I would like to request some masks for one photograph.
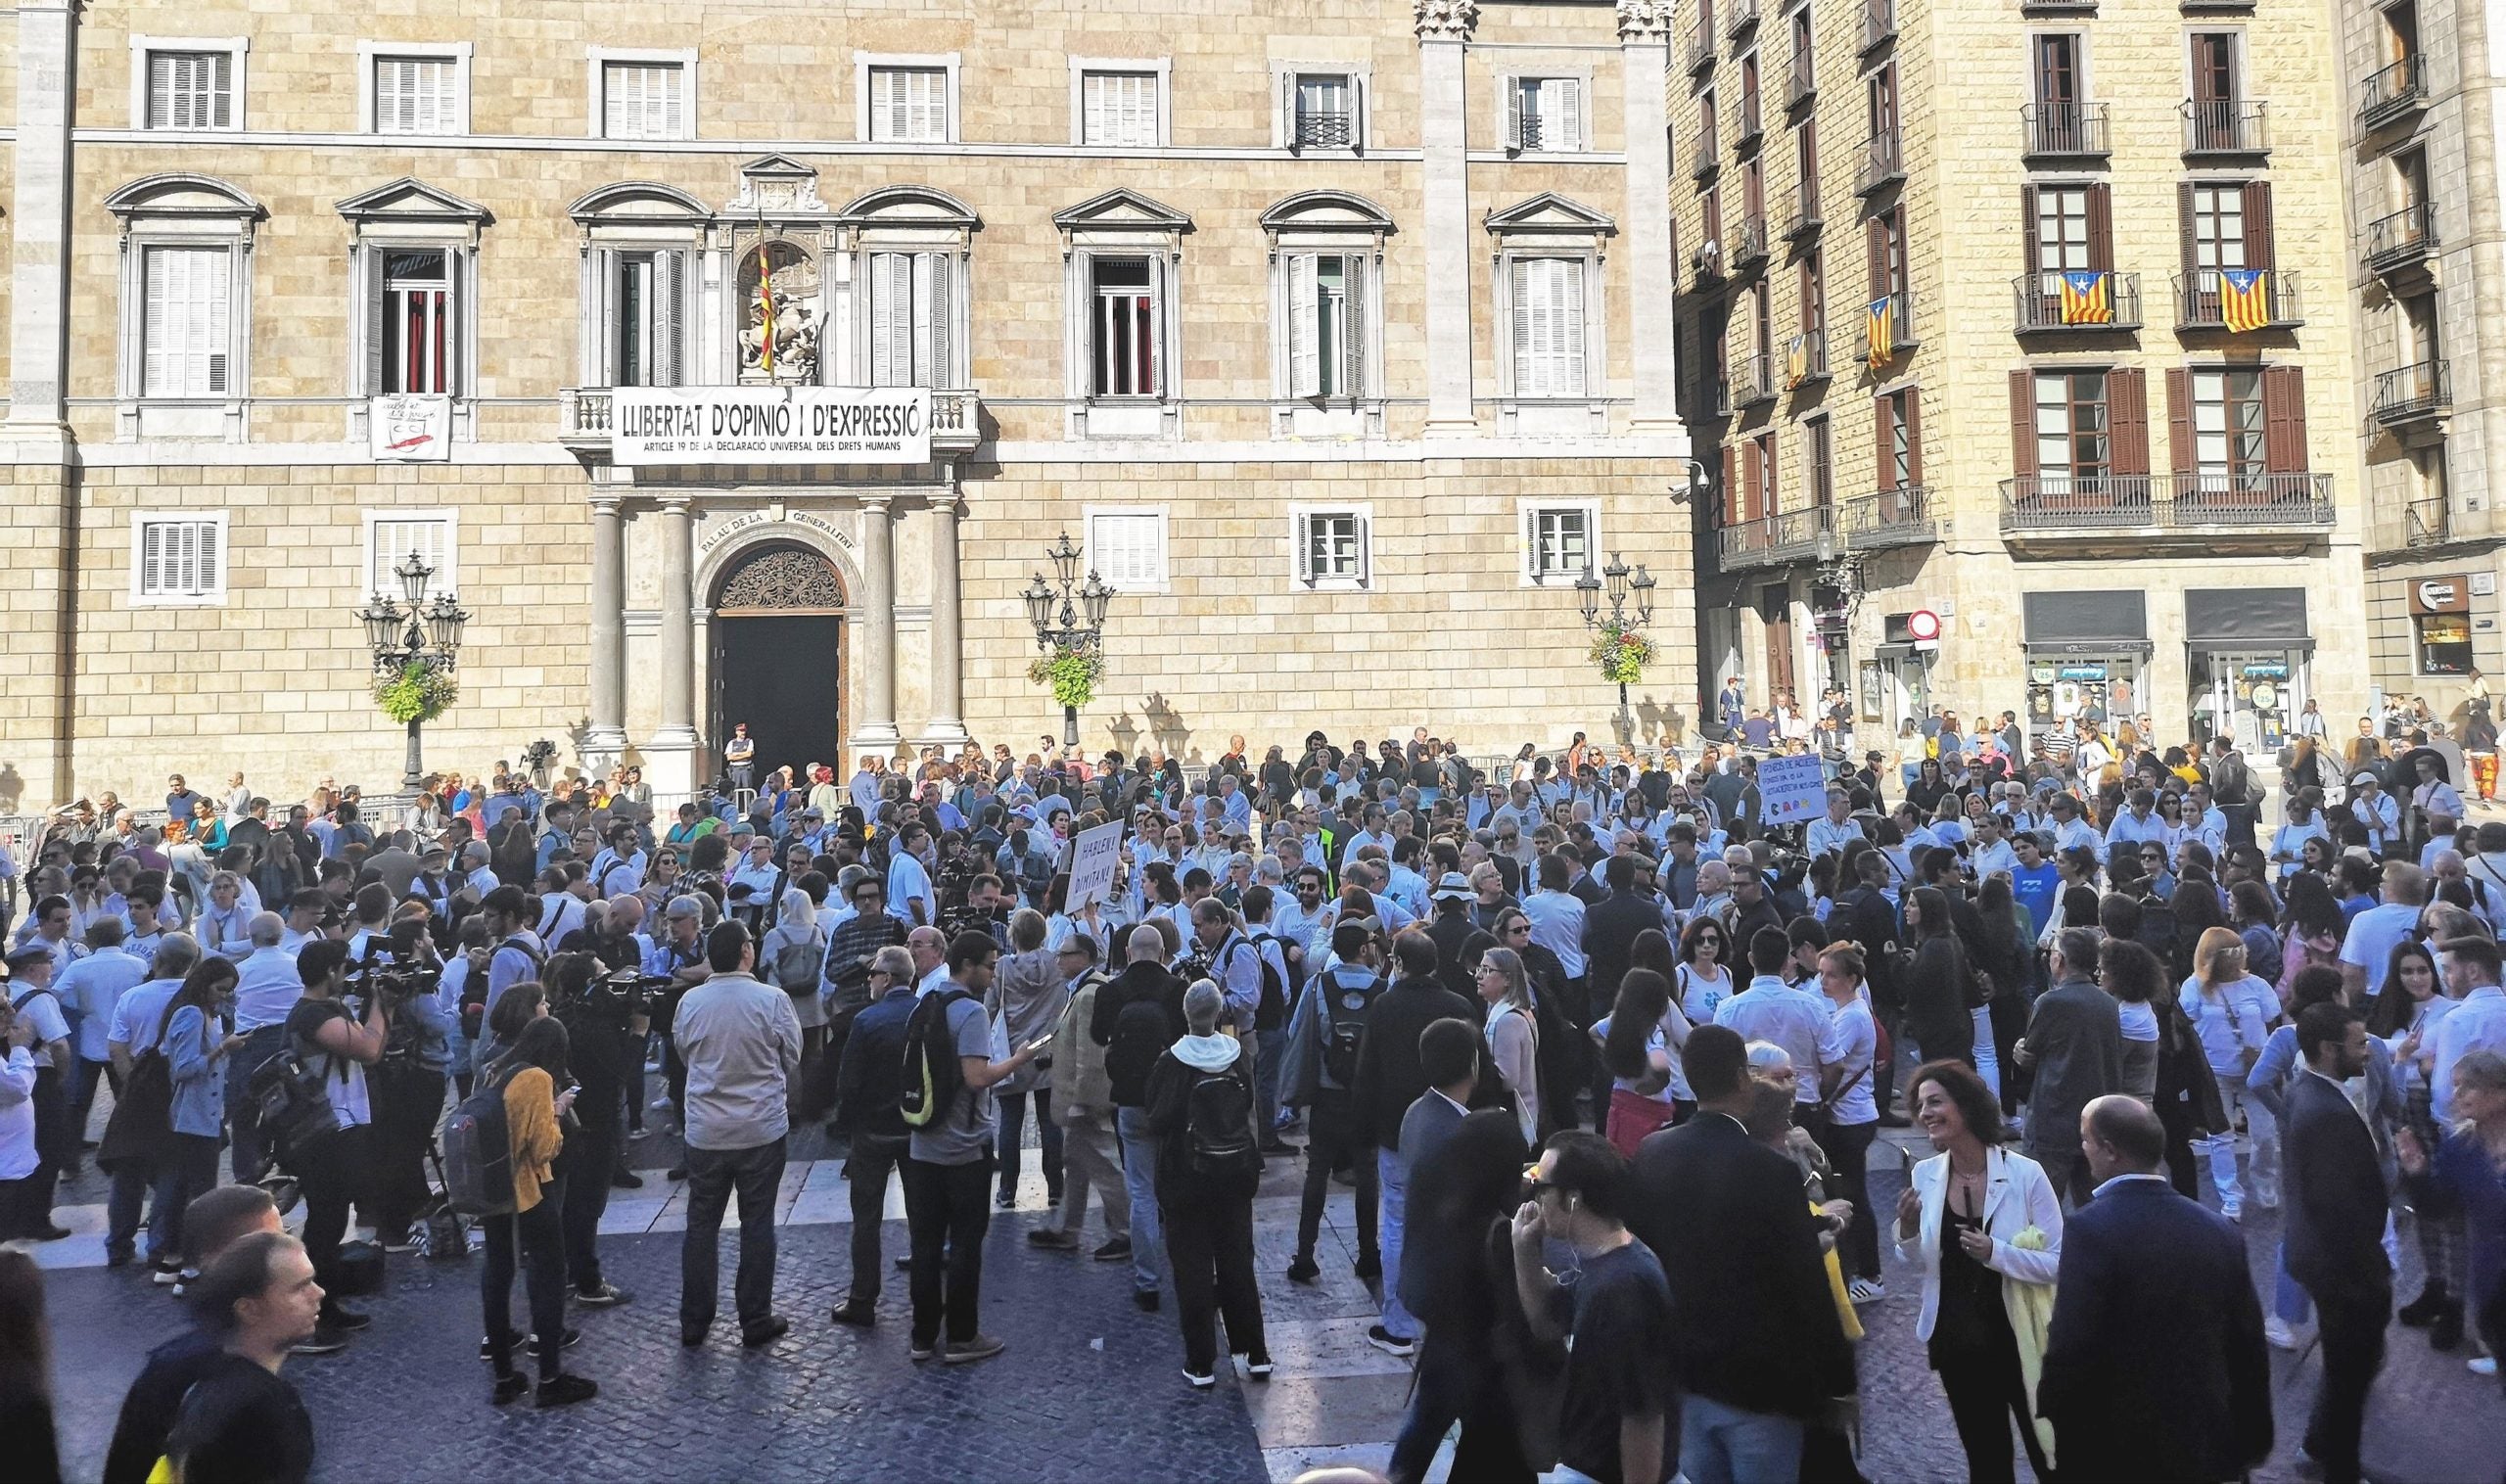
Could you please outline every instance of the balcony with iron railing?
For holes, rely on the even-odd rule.
[[[1844,502],[1837,526],[1849,550],[1864,551],[1928,543],[1937,539],[1936,522],[1930,504],[1928,486],[1919,484],[1900,486]]]
[[[1895,36],[1897,27],[1895,0],[1864,0],[1861,22],[1860,47],[1863,52],[1870,52]]]
[[[2183,128],[2182,153],[2188,157],[2247,156],[2267,154],[2271,150],[2266,104],[2259,100],[2188,100],[2180,106]]]
[[[1782,219],[1784,234],[1788,241],[1797,241],[1816,234],[1823,225],[1822,211],[1818,182],[1811,180],[1796,183],[1787,197]]]
[[[1690,164],[1693,178],[1702,183],[1716,174],[1720,168],[1718,128],[1709,117],[1701,122],[1693,139]]]
[[[1692,74],[1710,70],[1717,56],[1715,29],[1710,12],[1700,10],[1688,27],[1685,50],[1686,64]]]
[[[2014,279],[2015,332],[2021,335],[2048,333],[2088,333],[2137,330],[2143,323],[2139,274],[2102,270],[2077,276],[2055,272],[2020,275]]]
[[[1833,535],[1834,512],[1831,506],[1815,505],[1721,526],[1716,536],[1721,569],[1726,572],[1781,566],[1816,558],[1822,535]]]
[[[2359,84],[2358,122],[2363,129],[2376,129],[2424,108],[2427,101],[2424,57],[2415,53],[2390,63],[2367,75]]]
[[[1345,149],[1352,147],[1355,135],[1355,116],[1347,111],[1300,110],[1296,112],[1294,145],[1299,148]]]
[[[2103,103],[2054,103],[2025,104],[2021,109],[2023,154],[2034,159],[2091,159],[2111,156],[2108,105]]]
[[[563,388],[559,394],[560,424],[558,441],[575,452],[605,455],[610,451],[616,430],[613,388]],[[971,452],[981,441],[981,395],[976,390],[935,389],[930,392],[930,447],[935,454]]]
[[[1736,410],[1743,410],[1774,399],[1777,395],[1773,356],[1765,352],[1754,352],[1740,359],[1733,371],[1731,399]]]
[[[1763,213],[1741,216],[1732,235],[1730,261],[1735,274],[1745,273],[1765,263],[1769,255],[1767,221]]]
[[[2169,475],[2043,475],[2002,481],[2000,526],[2003,534],[2044,537],[2110,535],[2120,531],[2180,531],[2307,532],[2331,528],[2335,520],[2331,475],[2307,473],[2221,473]]]
[[[2450,413],[2450,365],[2445,358],[2430,358],[2376,375],[2370,413],[2379,425],[2396,429],[2434,421]]]
[[[1796,107],[1813,98],[1817,92],[1816,69],[1811,57],[1805,54],[1796,56],[1788,63],[1786,101],[1787,108]]]
[[[2422,265],[2438,244],[2434,202],[2421,201],[2371,221],[2363,231],[2364,255],[2368,267],[2378,274],[2390,275]]]
[[[2231,306],[2240,309],[2236,330],[2296,328],[2303,323],[2300,274],[2293,270],[2262,270],[2252,286],[2261,296],[2259,322],[2249,322],[2243,312],[2245,305],[2231,304],[2231,284],[2224,269],[2200,269],[2190,274],[2170,275],[2179,331],[2229,330]]]
[[[2441,495],[2411,500],[2402,507],[2402,543],[2407,548],[2423,548],[2444,544],[2452,538],[2452,522],[2448,500]]]
[[[1737,151],[1747,151],[1763,137],[1763,122],[1761,101],[1757,93],[1744,90],[1740,98],[1734,143]]]
[[[1894,182],[1903,180],[1906,174],[1900,136],[1893,131],[1873,137],[1867,143],[1864,157],[1856,176],[1857,195],[1870,195]]]
[[[1737,41],[1757,24],[1760,15],[1760,0],[1724,0],[1723,23],[1726,36]]]

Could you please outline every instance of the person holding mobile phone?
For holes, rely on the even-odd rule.
[[[511,1291],[518,1258],[526,1279],[539,1379],[534,1398],[535,1407],[550,1408],[585,1401],[598,1393],[596,1382],[562,1370],[567,1285],[562,1214],[565,1203],[565,1178],[554,1163],[565,1142],[564,1125],[580,1089],[567,1069],[569,1038],[563,1022],[543,1015],[531,1021],[508,1051],[485,1069],[490,1085],[501,1090],[515,1200],[513,1212],[483,1219],[487,1260],[481,1275],[487,1357],[495,1370],[490,1402],[500,1407],[520,1398],[528,1387],[511,1355],[517,1336],[511,1324]],[[584,1179],[604,1179],[605,1168],[580,1171]]]

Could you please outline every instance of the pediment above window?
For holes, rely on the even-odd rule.
[[[1121,232],[1182,234],[1194,230],[1190,217],[1135,191],[1118,187],[1055,214],[1053,223],[1065,233],[1088,232]]]
[[[882,188],[859,196],[835,215],[838,225],[860,227],[949,228],[967,233],[982,228],[981,218],[966,204],[945,192],[925,186],[906,185]]]
[[[407,176],[337,203],[337,208],[358,237],[380,235],[476,242],[480,230],[492,219],[487,209],[466,199]]]
[[[1287,197],[1265,211],[1259,219],[1262,226],[1273,231],[1344,230],[1388,234],[1396,230],[1391,216],[1378,206],[1363,197],[1339,191],[1314,190]]]
[[[725,214],[756,213],[818,216],[827,210],[817,192],[817,170],[788,156],[775,154],[750,161],[740,167],[740,190],[725,209]]]
[[[569,205],[568,215],[584,228],[607,224],[631,225],[699,225],[710,218],[711,212],[700,200],[677,188],[653,182],[621,182],[593,189]]]
[[[209,176],[184,172],[170,172],[147,176],[125,185],[105,197],[104,206],[126,223],[135,217],[187,219],[234,223],[264,220],[267,211],[255,199],[231,183]]]
[[[1544,192],[1509,207],[1490,210],[1485,217],[1485,228],[1493,234],[1509,235],[1556,234],[1602,238],[1616,234],[1615,222],[1610,216],[1554,192]]]

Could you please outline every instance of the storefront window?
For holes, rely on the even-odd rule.
[[[2291,720],[2302,707],[2305,653],[2301,650],[2260,650],[2241,652],[2212,652],[2195,649],[2190,658],[2192,732],[2201,742],[2225,733],[2243,750],[2275,751],[2288,741]]]
[[[2425,614],[2416,617],[2419,662],[2418,673],[2424,676],[2450,676],[2467,674],[2473,668],[2473,650],[2469,617],[2461,614]]]
[[[2095,722],[2105,727],[2115,719],[2135,716],[2137,666],[2133,659],[2118,657],[2108,659],[2080,658],[2034,658],[2028,665],[2028,723],[2032,731],[2048,730],[2062,722]]]

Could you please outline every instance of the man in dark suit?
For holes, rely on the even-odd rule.
[[[1794,1163],[1750,1137],[1741,1120],[1754,1098],[1742,1038],[1726,1026],[1696,1026],[1681,1054],[1700,1111],[1685,1125],[1647,1136],[1633,1162],[1628,1226],[1659,1258],[1671,1290],[1674,1323],[1673,1368],[1683,1395],[1677,1437],[1680,1471],[1693,1479],[1787,1479],[1797,1476],[1806,1423],[1830,1399],[1854,1393],[1853,1362],[1830,1290],[1819,1235]]]
[[[2079,926],[2060,933],[2048,960],[2055,986],[2038,998],[2018,1050],[2018,1061],[2035,1074],[2026,1129],[2026,1153],[2043,1167],[2056,1191],[2075,1207],[2085,1204],[2091,1189],[2079,1136],[2082,1110],[2092,1101],[2120,1090],[2120,1030],[2116,1001],[2089,977],[2095,969],[2098,940],[2094,930]]]
[[[1642,863],[1634,855],[1613,855],[1602,868],[1610,893],[1601,902],[1587,908],[1582,944],[1587,959],[1587,1006],[1571,1007],[1579,1026],[1588,1026],[1613,1004],[1619,984],[1629,966],[1635,938],[1647,929],[1666,931],[1659,903],[1635,891]]]
[[[2337,1002],[2309,1005],[2297,1018],[2297,1043],[2305,1064],[2284,1092],[2285,1260],[2288,1271],[2311,1298],[2318,1312],[2323,1375],[2304,1438],[2304,1453],[2319,1463],[2329,1484],[2352,1484],[2360,1478],[2359,1449],[2365,1404],[2384,1359],[2385,1333],[2392,1309],[2390,1269],[2381,1243],[2388,1202],[2374,1134],[2341,1084],[2364,1073],[2368,1057],[2364,1025],[2356,1012]]]
[[[1382,1306],[1382,1322],[1369,1329],[1369,1340],[1390,1354],[1406,1358],[1414,1354],[1419,1326],[1401,1302],[1399,1287],[1408,1181],[1402,1153],[1403,1121],[1414,1104],[1432,1085],[1420,1053],[1421,1033],[1437,1020],[1456,1019],[1476,1026],[1481,1016],[1472,1003],[1442,985],[1435,942],[1425,934],[1409,930],[1394,941],[1397,978],[1373,1002],[1360,1047],[1351,1099],[1357,1122],[1370,1138],[1378,1168]]]
[[[2038,1392],[2038,1412],[2054,1424],[2061,1477],[2084,1480],[2216,1481],[2240,1478],[2268,1458],[2273,1442],[2269,1368],[2260,1308],[2242,1236],[2222,1216],[2174,1192],[2161,1171],[2165,1136],[2156,1113],[2133,1097],[2109,1094],[2090,1101],[2077,1120],[2079,1137],[2097,1193],[2065,1224],[2055,1308]]]

